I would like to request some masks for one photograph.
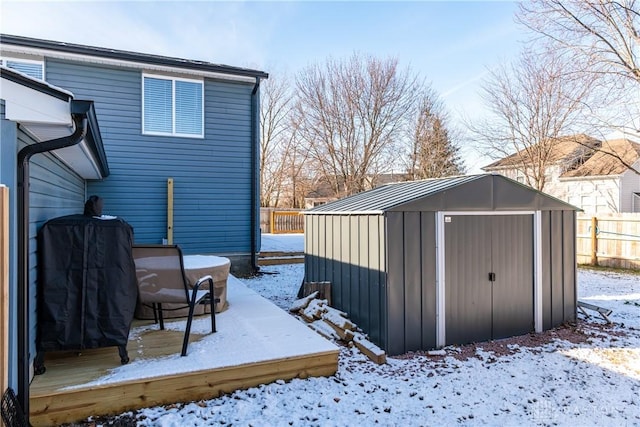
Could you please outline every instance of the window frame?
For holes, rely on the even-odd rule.
[[[147,73],[142,73],[142,83],[141,100],[142,104],[141,119],[141,131],[143,135],[160,136],[166,136],[186,138],[204,139],[205,135],[204,129],[205,127],[204,115],[205,95],[204,79],[193,79],[159,74]],[[172,102],[171,107],[171,132],[149,131],[145,130],[145,78],[150,78],[171,81]],[[190,133],[182,133],[176,132],[176,81],[200,84],[201,90],[201,125],[200,134]]]
[[[0,65],[4,66],[11,69],[15,71],[21,72],[21,71],[8,66],[6,62],[14,62],[30,64],[36,64],[41,66],[42,74],[42,78],[38,78],[27,74],[28,76],[41,81],[46,81],[45,77],[46,75],[45,60],[29,59],[21,58],[17,57],[5,56],[0,56]]]

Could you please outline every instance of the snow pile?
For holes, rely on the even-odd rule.
[[[442,350],[387,358],[387,364],[376,365],[358,350],[342,345],[339,371],[332,377],[278,382],[237,392],[212,400],[145,409],[134,414],[140,426],[200,426],[224,424],[261,426],[291,426],[414,425],[572,425],[596,425],[615,426],[640,424],[640,370],[640,276],[579,270],[579,299],[612,309],[613,326],[607,326],[596,316],[574,328],[565,328],[536,335],[469,346],[451,346]],[[303,265],[269,266],[270,274],[243,282],[287,310],[293,303],[303,275]]]

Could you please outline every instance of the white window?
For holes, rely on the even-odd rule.
[[[157,135],[171,135],[189,137],[204,137],[203,127],[204,117],[204,101],[203,96],[204,86],[203,81],[152,75],[143,75],[143,95],[142,99],[143,107],[143,133]]]
[[[39,61],[22,59],[6,58],[7,57],[0,59],[0,64],[8,68],[10,68],[34,78],[41,80],[44,80],[44,61]]]

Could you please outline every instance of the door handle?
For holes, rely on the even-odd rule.
[[[495,282],[496,278],[496,276],[494,272],[490,272],[489,274],[488,272],[488,280],[491,282]]]

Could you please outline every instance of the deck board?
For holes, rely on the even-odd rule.
[[[219,365],[186,372],[167,372],[162,375],[149,377],[142,372],[139,377],[113,381],[104,381],[121,366],[116,347],[86,350],[79,354],[75,352],[48,352],[45,359],[46,373],[35,377],[30,387],[30,421],[35,426],[55,425],[83,420],[90,416],[110,415],[145,407],[213,398],[222,394],[279,380],[333,375],[337,370],[339,350],[333,344],[320,342],[300,349],[295,349],[295,343],[305,341],[288,336],[289,330],[299,334],[313,334],[305,337],[315,343],[316,334],[285,312],[240,284],[229,285],[229,309],[219,316],[219,332],[213,335],[192,333],[189,348],[193,356],[179,358],[183,333],[175,330],[152,330],[132,335],[127,346],[129,353],[131,368],[167,358],[176,368],[202,359],[203,346],[213,346],[204,349],[214,359],[220,359]],[[249,358],[238,358],[238,363],[229,363],[228,359],[235,360],[239,348],[255,355]],[[241,330],[245,322],[248,326],[245,332],[229,337],[230,330]],[[280,353],[275,349],[289,346],[288,352]],[[137,321],[135,326],[148,325],[149,321]],[[230,353],[225,355],[227,345]],[[205,314],[203,322],[208,322]]]

